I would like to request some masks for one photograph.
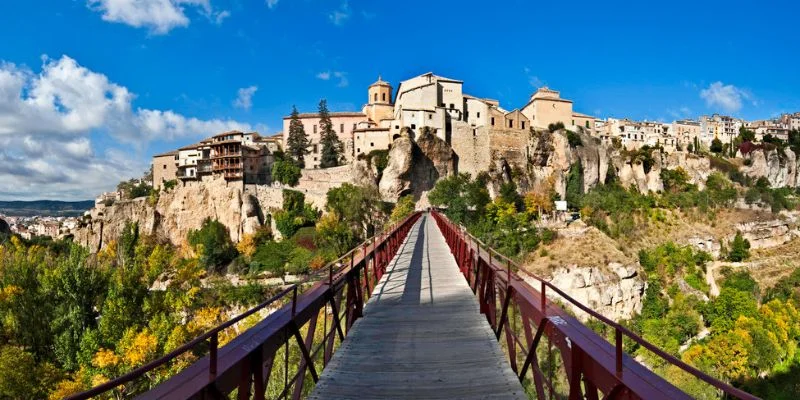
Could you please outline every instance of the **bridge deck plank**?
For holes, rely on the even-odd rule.
[[[379,283],[364,309],[364,318],[359,319],[324,371],[312,395],[311,399],[449,399],[520,399],[527,398],[517,378],[512,371],[484,316],[480,314],[478,304],[466,281],[460,273],[442,235],[433,220],[425,215],[414,227]]]

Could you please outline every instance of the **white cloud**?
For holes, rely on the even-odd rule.
[[[350,84],[347,78],[347,73],[339,71],[334,71],[336,72],[333,72],[334,77],[339,79],[339,82],[337,83],[337,87],[346,87]]]
[[[105,75],[87,69],[68,56],[56,60],[44,57],[41,72],[37,74],[26,68],[9,63],[0,62],[0,198],[91,198],[101,191],[111,189],[119,180],[141,175],[149,162],[131,157],[130,154],[139,154],[148,142],[155,140],[166,141],[184,137],[202,137],[233,129],[252,130],[252,126],[234,121],[217,119],[205,120],[187,117],[169,110],[154,110],[133,107],[134,94],[124,87],[109,80]],[[115,147],[98,154],[91,139],[93,135],[109,135]]]
[[[213,22],[219,24],[230,15],[230,11],[214,11],[209,0],[87,0],[88,8],[102,13],[102,19],[106,21],[126,24],[135,27],[146,27],[154,34],[165,34],[177,27],[185,27],[190,24],[190,20],[186,13],[186,8],[192,8]]]
[[[341,4],[339,8],[333,11],[329,14],[329,18],[334,25],[340,26],[344,24],[351,17],[352,11],[349,6],[348,0],[344,0]]]
[[[235,107],[240,108],[246,110],[250,110],[252,106],[252,98],[258,89],[258,86],[251,86],[239,89],[237,98],[233,103]]]
[[[705,100],[708,107],[718,107],[727,112],[738,112],[742,107],[742,99],[751,100],[751,95],[746,91],[738,88],[733,85],[726,85],[719,81],[709,84],[709,87],[700,91],[700,97]]]
[[[280,0],[266,0],[266,5],[267,3],[268,8],[272,9],[272,8],[276,7],[279,1]]]
[[[334,78],[338,80],[337,87],[346,87],[349,85],[349,81],[347,77],[347,73],[342,71],[324,71],[316,74],[316,78],[324,81],[328,81]]]
[[[544,86],[544,84],[542,80],[537,76],[531,74],[531,72],[530,68],[526,67],[525,66],[524,71],[524,72],[528,80],[528,83],[534,88],[538,88]]]

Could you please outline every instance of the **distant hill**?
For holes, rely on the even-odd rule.
[[[50,200],[38,200],[36,201],[0,201],[0,214],[4,214],[10,216],[33,216],[37,215],[46,216],[80,216],[87,210],[93,207],[95,203],[91,200],[70,202]]]

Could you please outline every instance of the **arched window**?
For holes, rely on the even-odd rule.
[[[382,101],[384,101],[385,103],[386,99],[386,93],[382,93]]]
[[[378,94],[376,92],[374,95],[374,101],[377,101],[378,98]]]

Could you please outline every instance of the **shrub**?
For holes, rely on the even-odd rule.
[[[571,148],[575,148],[583,145],[582,141],[579,135],[571,130],[567,130],[567,135],[568,143]]]
[[[748,240],[743,238],[741,232],[737,232],[737,233],[730,245],[730,251],[728,257],[729,260],[735,262],[740,262],[746,260],[750,256],[749,252],[750,244]]]
[[[723,145],[721,141],[717,138],[716,137],[711,141],[710,151],[714,153],[718,154],[723,152]]]
[[[232,261],[238,254],[230,238],[228,230],[223,224],[218,221],[206,218],[199,230],[191,230],[188,234],[188,241],[198,255],[200,263],[208,270],[219,271],[221,267]]]
[[[564,123],[559,121],[559,122],[549,124],[548,127],[549,132],[552,133],[559,130],[564,129],[565,127]]]
[[[301,169],[291,160],[278,160],[273,163],[271,173],[272,179],[283,184],[291,186],[296,186],[298,183],[301,176]]]

